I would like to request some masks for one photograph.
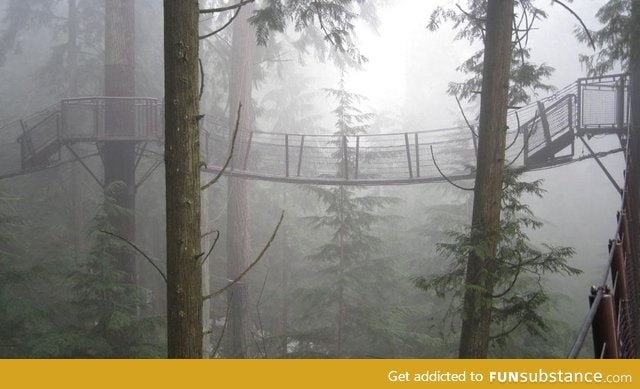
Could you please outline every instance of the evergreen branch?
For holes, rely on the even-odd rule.
[[[516,267],[516,272],[514,277],[509,286],[502,292],[498,294],[491,295],[490,297],[494,299],[502,298],[503,297],[512,290],[516,283],[519,277],[522,268],[522,264],[520,260],[519,263]]]
[[[274,240],[281,225],[284,217],[285,212],[283,209],[279,220],[270,238],[259,254],[253,262],[241,273],[233,280],[225,286],[218,290],[210,294],[202,297],[203,301],[218,296],[241,280],[262,258]]]
[[[235,143],[239,129],[240,116],[242,107],[242,102],[238,106],[237,114],[237,118],[234,131],[232,136],[230,148],[227,158],[225,162],[222,167],[218,173],[213,179],[203,186],[202,185],[201,190],[205,190],[216,183],[220,178],[232,160],[235,146]]]
[[[201,9],[199,10],[199,14],[219,13],[243,7],[245,5],[253,2],[256,0],[241,0],[240,2],[232,5],[214,8],[205,9]]]
[[[587,36],[592,47],[593,47],[594,51],[596,50],[596,46],[594,41],[590,33],[590,32],[581,18],[569,7],[561,1],[559,0],[552,0],[553,2],[558,4],[564,8],[574,16],[579,22],[583,28],[585,33]]]
[[[211,32],[204,35],[198,37],[199,41],[200,40],[206,39],[220,32],[229,26],[235,19],[239,14],[241,10],[241,6],[237,8],[237,9],[233,16],[222,26],[219,28]]]
[[[129,245],[140,254],[155,268],[166,283],[168,282],[167,277],[164,273],[154,262],[149,256],[131,241],[121,236],[111,232],[104,230],[99,230],[99,232],[103,233],[110,236],[114,237],[123,241]]]
[[[500,338],[504,338],[508,336],[518,328],[525,322],[525,319],[521,319],[511,328],[507,330],[504,330],[500,333],[496,335],[493,335],[488,338],[491,340],[495,340]]]
[[[466,191],[472,191],[476,188],[473,187],[469,188],[461,186],[455,183],[445,175],[439,167],[437,163],[433,152],[433,148],[431,144],[430,146],[431,154],[434,165],[441,176],[442,177],[449,183],[455,187]]]

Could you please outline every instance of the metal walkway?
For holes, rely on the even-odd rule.
[[[445,180],[472,179],[477,141],[474,128],[466,126],[446,129],[388,134],[371,134],[352,136],[321,135],[306,133],[301,128],[298,134],[269,133],[240,127],[234,147],[235,162],[226,169],[225,174],[253,179],[295,183],[338,185],[387,185],[441,182]],[[81,142],[100,143],[110,141],[130,141],[162,145],[164,129],[162,100],[147,98],[124,98],[86,97],[65,100],[40,112],[0,128],[0,179],[28,173],[60,163],[62,149],[67,148],[77,158],[82,158],[73,151],[72,145]],[[574,159],[574,143],[577,137],[604,133],[624,135],[626,124],[626,75],[613,75],[599,78],[582,79],[539,101],[509,112],[507,138],[507,163],[532,169],[564,164]],[[201,144],[206,173],[218,173],[224,165],[230,149],[230,132],[226,122],[205,118]],[[104,114],[110,110],[135,115],[135,128],[118,128],[110,133],[105,133]]]

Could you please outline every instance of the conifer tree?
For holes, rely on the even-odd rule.
[[[372,228],[385,218],[376,213],[383,211],[385,207],[398,200],[394,198],[368,195],[356,188],[342,185],[334,187],[321,187],[315,186],[308,188],[327,208],[322,216],[309,217],[308,220],[313,227],[330,231],[330,240],[316,249],[309,258],[322,264],[324,277],[322,282],[324,291],[321,296],[308,294],[309,299],[317,299],[314,304],[309,304],[319,315],[332,317],[331,321],[323,321],[323,328],[314,329],[325,336],[324,340],[317,343],[324,345],[324,350],[310,350],[328,353],[337,357],[353,355],[356,350],[353,345],[358,340],[366,342],[371,341],[370,332],[375,321],[369,315],[373,313],[363,303],[363,294],[370,292],[367,288],[377,277],[374,273],[382,277],[385,272],[380,270],[384,263],[376,259],[382,240],[372,234]],[[341,177],[345,165],[353,167],[355,160],[347,154],[346,161],[343,147],[349,147],[348,137],[365,133],[373,116],[357,108],[363,97],[345,90],[344,72],[337,89],[326,89],[327,94],[337,101],[337,106],[333,112],[336,118],[333,146],[338,148],[333,157],[336,162],[336,176]]]

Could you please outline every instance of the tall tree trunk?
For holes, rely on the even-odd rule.
[[[468,260],[465,285],[463,316],[459,354],[460,358],[487,358],[489,346],[493,284],[496,267],[496,253],[500,219],[504,162],[510,62],[512,45],[511,41],[513,14],[513,0],[489,0],[486,21],[486,31],[479,131],[479,141],[472,221],[472,238],[475,243],[482,241],[487,245],[485,253],[471,252]]]
[[[200,222],[200,158],[198,116],[198,97],[199,85],[198,62],[198,23],[199,9],[197,1],[182,1],[164,0],[165,114],[165,171],[166,189],[167,291],[168,358],[202,358],[202,272],[200,264],[202,256]]]
[[[242,104],[240,123],[242,128],[252,128],[253,121],[252,102],[252,91],[254,62],[255,34],[253,27],[247,20],[251,15],[254,9],[253,3],[243,7],[233,28],[231,71],[229,90],[229,105],[230,109],[229,126],[232,131],[235,127],[236,119],[235,115],[238,105]],[[230,177],[228,182],[227,243],[227,269],[229,279],[235,279],[251,262],[249,226],[249,182],[244,179]],[[239,281],[227,294],[228,302],[231,306],[228,321],[228,332],[226,342],[226,356],[234,358],[247,358],[247,341],[249,334],[249,299],[248,284]],[[232,166],[237,167],[241,166],[242,157],[245,151],[240,147],[236,147],[235,155],[232,161]],[[246,144],[246,140],[238,136],[237,144]]]
[[[83,205],[82,185],[82,176],[83,168],[78,162],[71,165],[70,177],[71,183],[72,208],[74,245],[74,256],[78,262],[84,254],[84,243],[85,239]],[[68,35],[67,46],[67,60],[68,68],[66,77],[69,81],[64,97],[78,97],[77,77],[74,77],[78,67],[78,44],[77,39],[79,22],[77,4],[77,0],[68,0],[68,7],[67,30]]]
[[[134,42],[135,4],[134,0],[105,0],[105,97],[135,97],[135,59]],[[113,214],[110,221],[119,235],[131,241],[135,241],[135,141],[115,141],[111,140],[100,144],[104,167],[104,177],[106,188],[112,191],[107,194],[114,198],[117,205],[126,211]],[[107,101],[105,108],[105,132],[111,136],[131,136],[135,130],[135,118],[132,105],[121,101]],[[121,269],[126,273],[129,282],[136,282],[135,254],[127,248],[117,250],[116,255],[119,260]],[[113,183],[122,185],[114,189]]]

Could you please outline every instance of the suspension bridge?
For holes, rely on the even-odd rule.
[[[635,237],[640,236],[635,210],[635,201],[629,188],[635,188],[629,174],[621,189],[599,159],[608,153],[626,151],[629,123],[628,75],[620,74],[591,78],[583,78],[539,101],[508,111],[506,163],[531,170],[561,166],[587,158],[594,158],[611,181],[623,194],[617,231],[610,243],[610,254],[603,282],[592,289],[590,300],[590,310],[568,357],[577,357],[591,328],[597,357],[617,358],[637,356],[640,351],[636,346],[640,331],[639,293],[640,261]],[[474,124],[444,129],[383,134],[337,135],[307,133],[302,127],[298,133],[265,132],[241,126],[230,130],[227,122],[207,119],[201,130],[201,149],[204,173],[289,183],[325,185],[404,185],[473,179],[477,148],[477,132]],[[138,162],[145,156],[154,161],[138,182],[143,183],[163,161],[164,113],[162,100],[149,98],[83,97],[66,99],[39,112],[0,127],[0,180],[28,174],[69,162],[80,162],[99,183],[99,179],[83,161],[99,155],[105,142],[136,142]],[[596,154],[587,141],[596,135],[614,135],[620,140],[620,148]],[[135,118],[135,125],[105,127],[105,116],[113,113]],[[576,156],[576,144],[579,140],[589,151],[588,155]],[[631,156],[627,152],[627,174],[631,165]],[[96,148],[82,147],[78,144],[88,144]]]

